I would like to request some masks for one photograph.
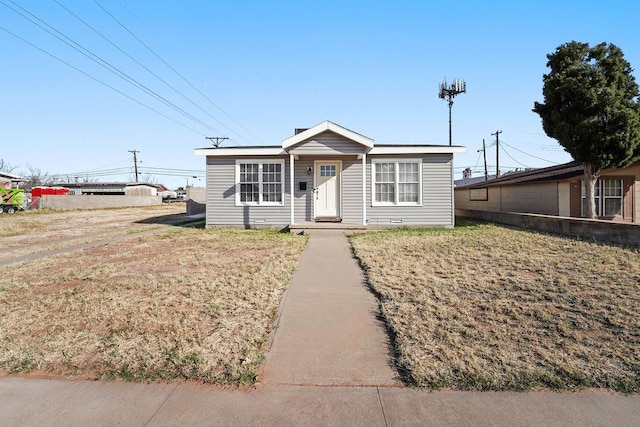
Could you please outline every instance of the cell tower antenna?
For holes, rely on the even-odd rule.
[[[453,98],[457,95],[461,93],[466,93],[466,82],[457,79],[449,86],[446,80],[440,84],[439,98],[448,100],[449,114],[449,146],[453,145],[452,144],[452,114]]]

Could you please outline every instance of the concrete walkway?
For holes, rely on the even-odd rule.
[[[383,325],[378,319],[378,305],[375,298],[368,289],[361,269],[353,257],[344,231],[313,230],[304,254],[283,299],[280,317],[271,349],[268,354],[261,382],[270,384],[308,385],[373,386],[401,386],[391,365],[389,341]]]
[[[0,379],[0,426],[187,426],[314,426],[318,425],[355,426],[634,426],[640,425],[640,396],[625,396],[603,391],[587,391],[576,393],[538,392],[526,393],[504,392],[431,392],[405,388],[292,386],[288,385],[267,385],[251,391],[233,391],[189,384],[139,384],[118,382],[43,380],[8,377]]]
[[[377,303],[364,286],[362,274],[351,254],[344,234],[326,231],[313,233],[283,301],[278,327],[258,387],[242,391],[190,384],[141,384],[118,382],[53,380],[10,377],[0,378],[0,426],[84,426],[88,425],[163,426],[185,425],[218,426],[310,426],[321,425],[376,426],[584,426],[640,426],[640,395],[624,396],[612,392],[589,390],[575,393],[537,392],[524,393],[504,392],[431,392],[402,387],[389,364],[388,343],[382,326],[376,319]]]

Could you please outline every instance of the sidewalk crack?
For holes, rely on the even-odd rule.
[[[158,407],[156,410],[143,426],[148,426],[155,417],[160,410],[173,394],[177,388],[179,384],[176,384],[171,391],[164,400]]]
[[[387,421],[385,412],[381,397],[380,392],[380,388],[378,387],[376,387],[377,394],[380,407],[383,417],[385,427],[388,427],[388,423]]]

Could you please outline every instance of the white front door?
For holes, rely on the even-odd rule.
[[[341,162],[315,162],[315,198],[314,202],[315,210],[315,218],[327,217],[336,218],[340,216],[340,176]]]

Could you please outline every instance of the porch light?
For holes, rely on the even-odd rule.
[[[307,169],[307,174],[310,175],[311,175],[313,171],[313,167],[311,166],[310,165]]]

